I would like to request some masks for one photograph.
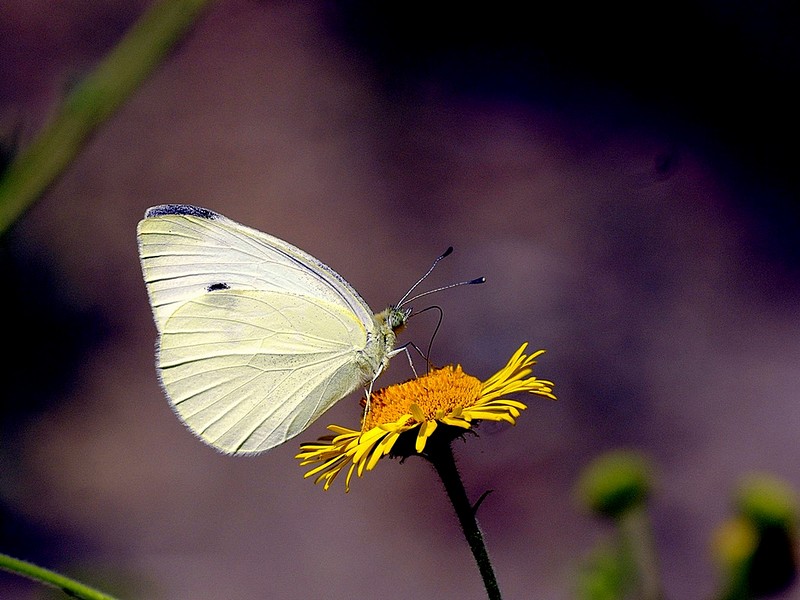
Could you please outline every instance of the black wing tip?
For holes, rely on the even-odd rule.
[[[180,215],[191,216],[211,220],[217,219],[219,215],[211,210],[196,206],[187,204],[165,204],[152,207],[147,210],[144,218],[148,218],[171,215]]]

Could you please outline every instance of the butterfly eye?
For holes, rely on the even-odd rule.
[[[387,319],[387,323],[391,329],[397,332],[398,329],[402,329],[405,325],[411,313],[411,309],[402,309],[394,308],[389,311]]]

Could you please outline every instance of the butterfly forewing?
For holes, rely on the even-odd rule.
[[[214,212],[187,205],[165,205],[150,209],[139,224],[138,235],[143,272],[158,328],[162,329],[169,314],[183,302],[197,297],[216,287],[272,291],[309,296],[347,307],[370,329],[373,320],[370,308],[344,279],[327,266],[301,250],[277,238],[242,225]]]

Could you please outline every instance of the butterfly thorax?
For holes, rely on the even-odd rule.
[[[365,352],[365,356],[380,358],[380,364],[372,365],[373,373],[377,373],[385,369],[389,362],[396,342],[396,335],[404,329],[412,309],[402,309],[391,306],[374,316],[375,328],[368,340],[368,347]]]

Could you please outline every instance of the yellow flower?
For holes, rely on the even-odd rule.
[[[295,456],[304,465],[318,465],[306,473],[305,477],[316,476],[315,483],[324,482],[324,489],[328,490],[340,472],[347,468],[345,487],[348,492],[352,475],[362,476],[364,472],[373,469],[383,455],[406,456],[424,453],[426,444],[437,428],[451,440],[469,430],[480,420],[505,421],[513,425],[526,407],[524,403],[506,398],[510,394],[526,392],[553,399],[552,382],[530,377],[535,360],[544,350],[525,356],[525,342],[501,370],[484,382],[464,372],[460,365],[435,369],[424,375],[401,384],[392,385],[373,394],[362,429],[354,430],[336,425],[327,426],[334,435],[324,436],[314,443],[301,444],[301,452]],[[413,450],[404,441],[414,436]],[[402,435],[417,429],[415,434]]]

